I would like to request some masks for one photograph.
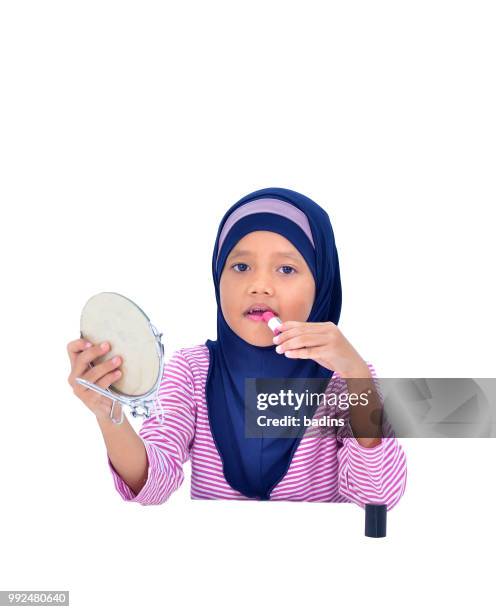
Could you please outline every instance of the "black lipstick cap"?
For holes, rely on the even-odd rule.
[[[387,505],[365,504],[365,536],[377,538],[378,537],[386,537],[387,511]]]

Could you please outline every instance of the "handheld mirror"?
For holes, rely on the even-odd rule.
[[[81,378],[75,378],[78,383],[113,400],[110,417],[114,423],[122,423],[124,414],[122,407],[128,405],[134,418],[138,415],[148,417],[155,401],[163,367],[164,349],[161,339],[162,334],[158,332],[142,309],[131,300],[117,293],[111,292],[102,292],[91,297],[83,307],[80,320],[80,333],[82,338],[94,344],[108,341],[111,349],[90,364],[92,367],[118,354],[122,357],[121,378],[106,389]],[[114,408],[117,401],[121,406],[121,420],[114,420]]]

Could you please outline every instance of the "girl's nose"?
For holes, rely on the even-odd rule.
[[[249,289],[250,293],[257,293],[272,294],[274,291],[273,281],[268,273],[264,273],[260,271],[256,278],[251,278],[252,282],[250,284]]]
[[[271,284],[265,283],[254,283],[250,286],[249,291],[251,293],[261,293],[269,295],[273,294],[274,290]]]

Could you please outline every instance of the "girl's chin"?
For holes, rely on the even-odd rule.
[[[249,320],[244,322],[235,331],[238,336],[248,343],[260,347],[264,347],[273,345],[273,340],[272,342],[273,335],[269,327],[262,321],[263,325],[257,324]]]

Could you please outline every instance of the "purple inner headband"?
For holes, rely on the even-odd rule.
[[[235,210],[227,219],[220,234],[217,255],[217,261],[221,251],[223,243],[230,230],[237,221],[251,214],[258,213],[271,213],[280,215],[290,220],[300,227],[306,235],[311,243],[313,248],[315,248],[310,226],[307,218],[304,212],[292,204],[283,200],[272,198],[261,198],[242,205]]]

